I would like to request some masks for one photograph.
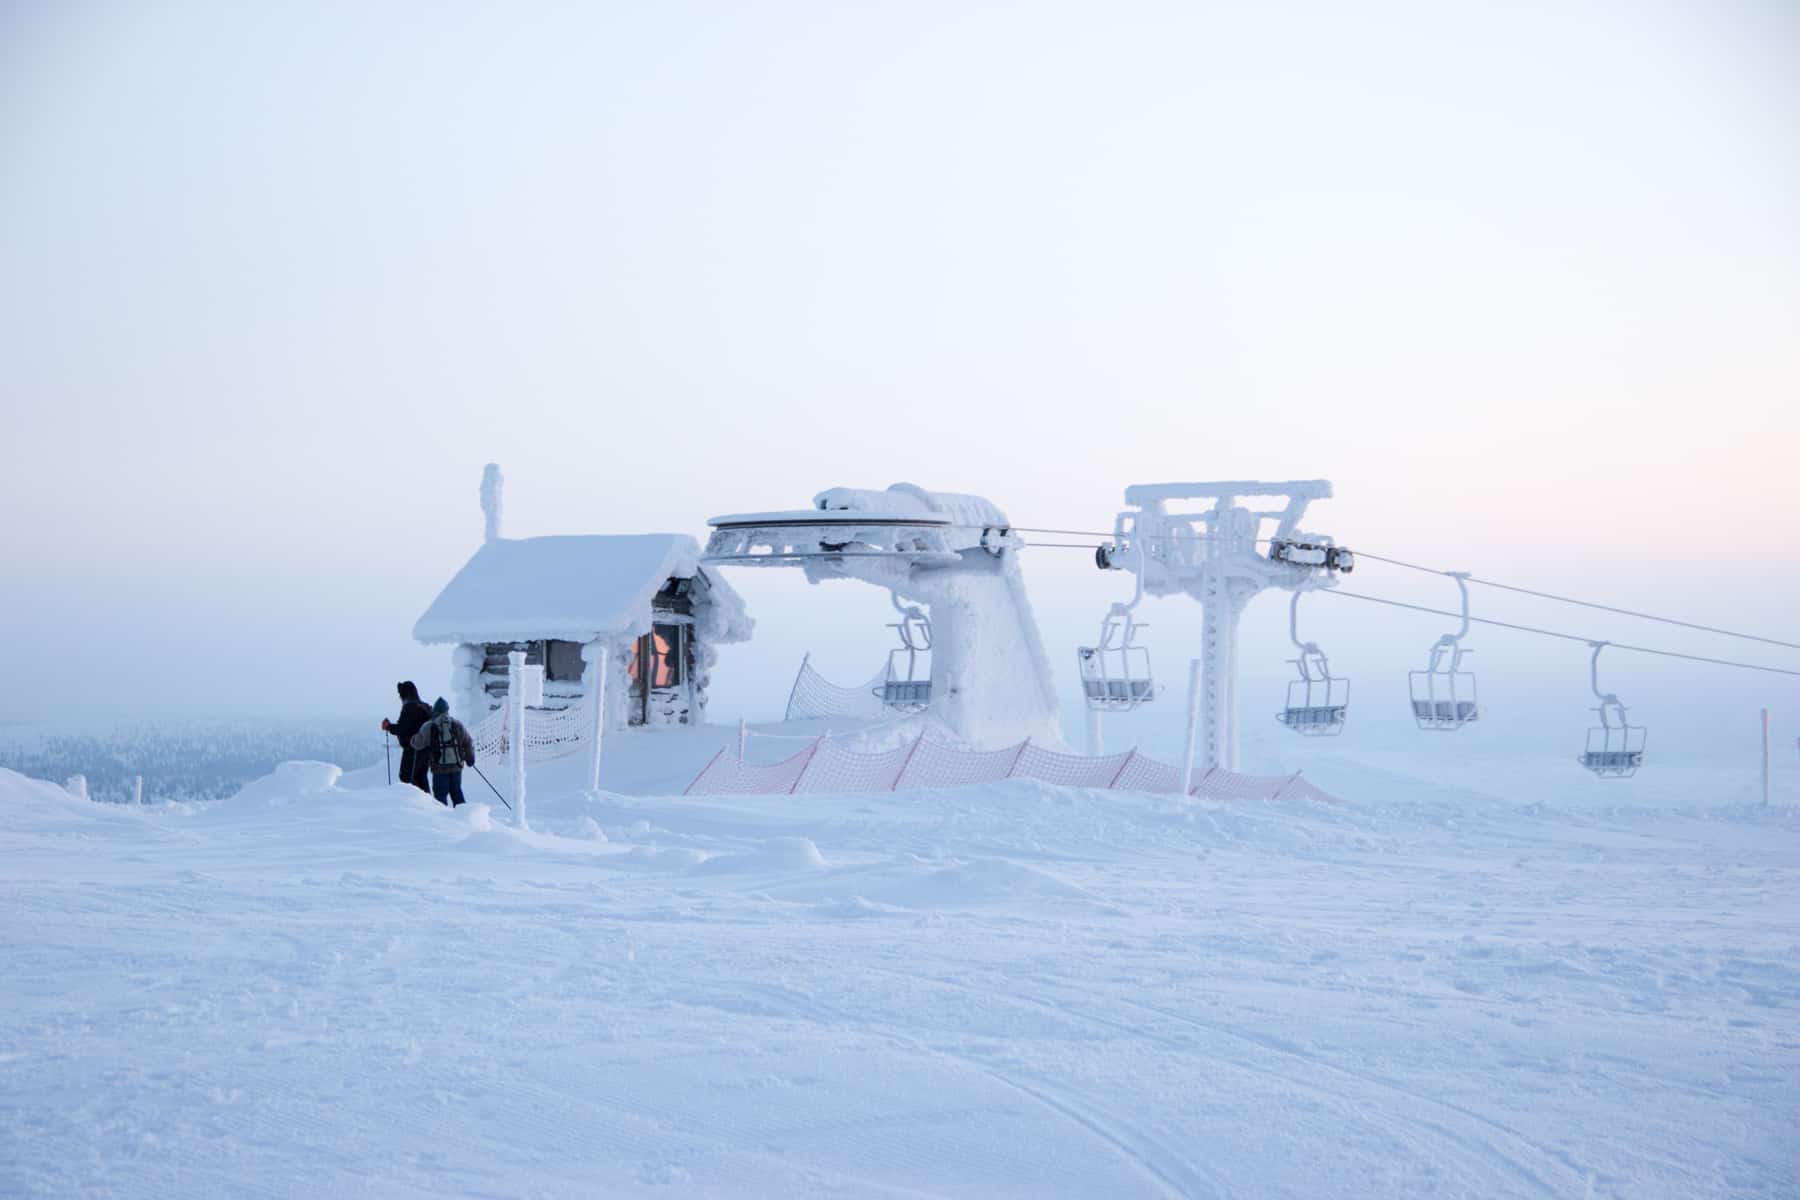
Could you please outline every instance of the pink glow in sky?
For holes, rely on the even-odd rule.
[[[821,487],[911,481],[990,495],[1020,523],[1101,528],[1134,480],[1332,477],[1329,527],[1345,540],[1743,624],[1791,625],[1800,495],[1792,464],[1800,437],[1800,18],[1773,2],[1546,6],[787,4],[610,6],[10,5],[0,15],[0,316],[6,359],[0,636],[51,705],[103,700],[122,709],[350,711],[441,657],[409,646],[409,625],[480,537],[475,488],[484,461],[505,464],[514,532],[699,531],[712,512],[797,505]],[[1051,642],[1073,644],[1108,597],[1092,571],[1048,559],[1030,568]]]

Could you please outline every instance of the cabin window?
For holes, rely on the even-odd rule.
[[[653,609],[660,613],[668,613],[684,616],[691,616],[693,609],[693,579],[671,577],[653,599]]]
[[[546,668],[546,678],[551,681],[579,682],[585,673],[581,643],[551,639],[546,645],[544,660]]]

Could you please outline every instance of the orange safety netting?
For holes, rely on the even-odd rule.
[[[1174,794],[1181,792],[1179,769],[1134,751],[1099,757],[1065,754],[1025,743],[993,751],[968,751],[920,736],[912,744],[874,753],[851,751],[821,737],[792,756],[770,765],[744,761],[722,748],[683,793],[695,795],[756,794],[842,794],[960,787],[1012,778],[1029,779],[1061,786]],[[1186,793],[1199,798],[1226,800],[1333,800],[1337,799],[1299,776],[1251,776],[1215,768],[1196,773]]]

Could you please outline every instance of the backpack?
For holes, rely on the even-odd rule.
[[[435,718],[432,722],[431,758],[430,765],[435,770],[460,770],[463,765],[461,750],[455,733],[453,720],[447,715],[442,718]]]

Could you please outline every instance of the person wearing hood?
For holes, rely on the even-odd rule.
[[[402,705],[398,719],[393,721],[383,719],[381,726],[383,730],[393,734],[401,745],[400,780],[429,793],[431,789],[427,777],[427,764],[424,756],[417,753],[410,740],[433,715],[431,708],[422,701],[416,686],[412,681],[401,681],[396,686]]]
[[[461,785],[461,776],[464,765],[474,765],[475,755],[473,739],[466,727],[450,715],[447,701],[439,696],[432,708],[432,716],[410,739],[409,744],[413,750],[423,752],[419,757],[428,765],[431,776],[432,793],[439,803],[454,807],[465,803]]]

